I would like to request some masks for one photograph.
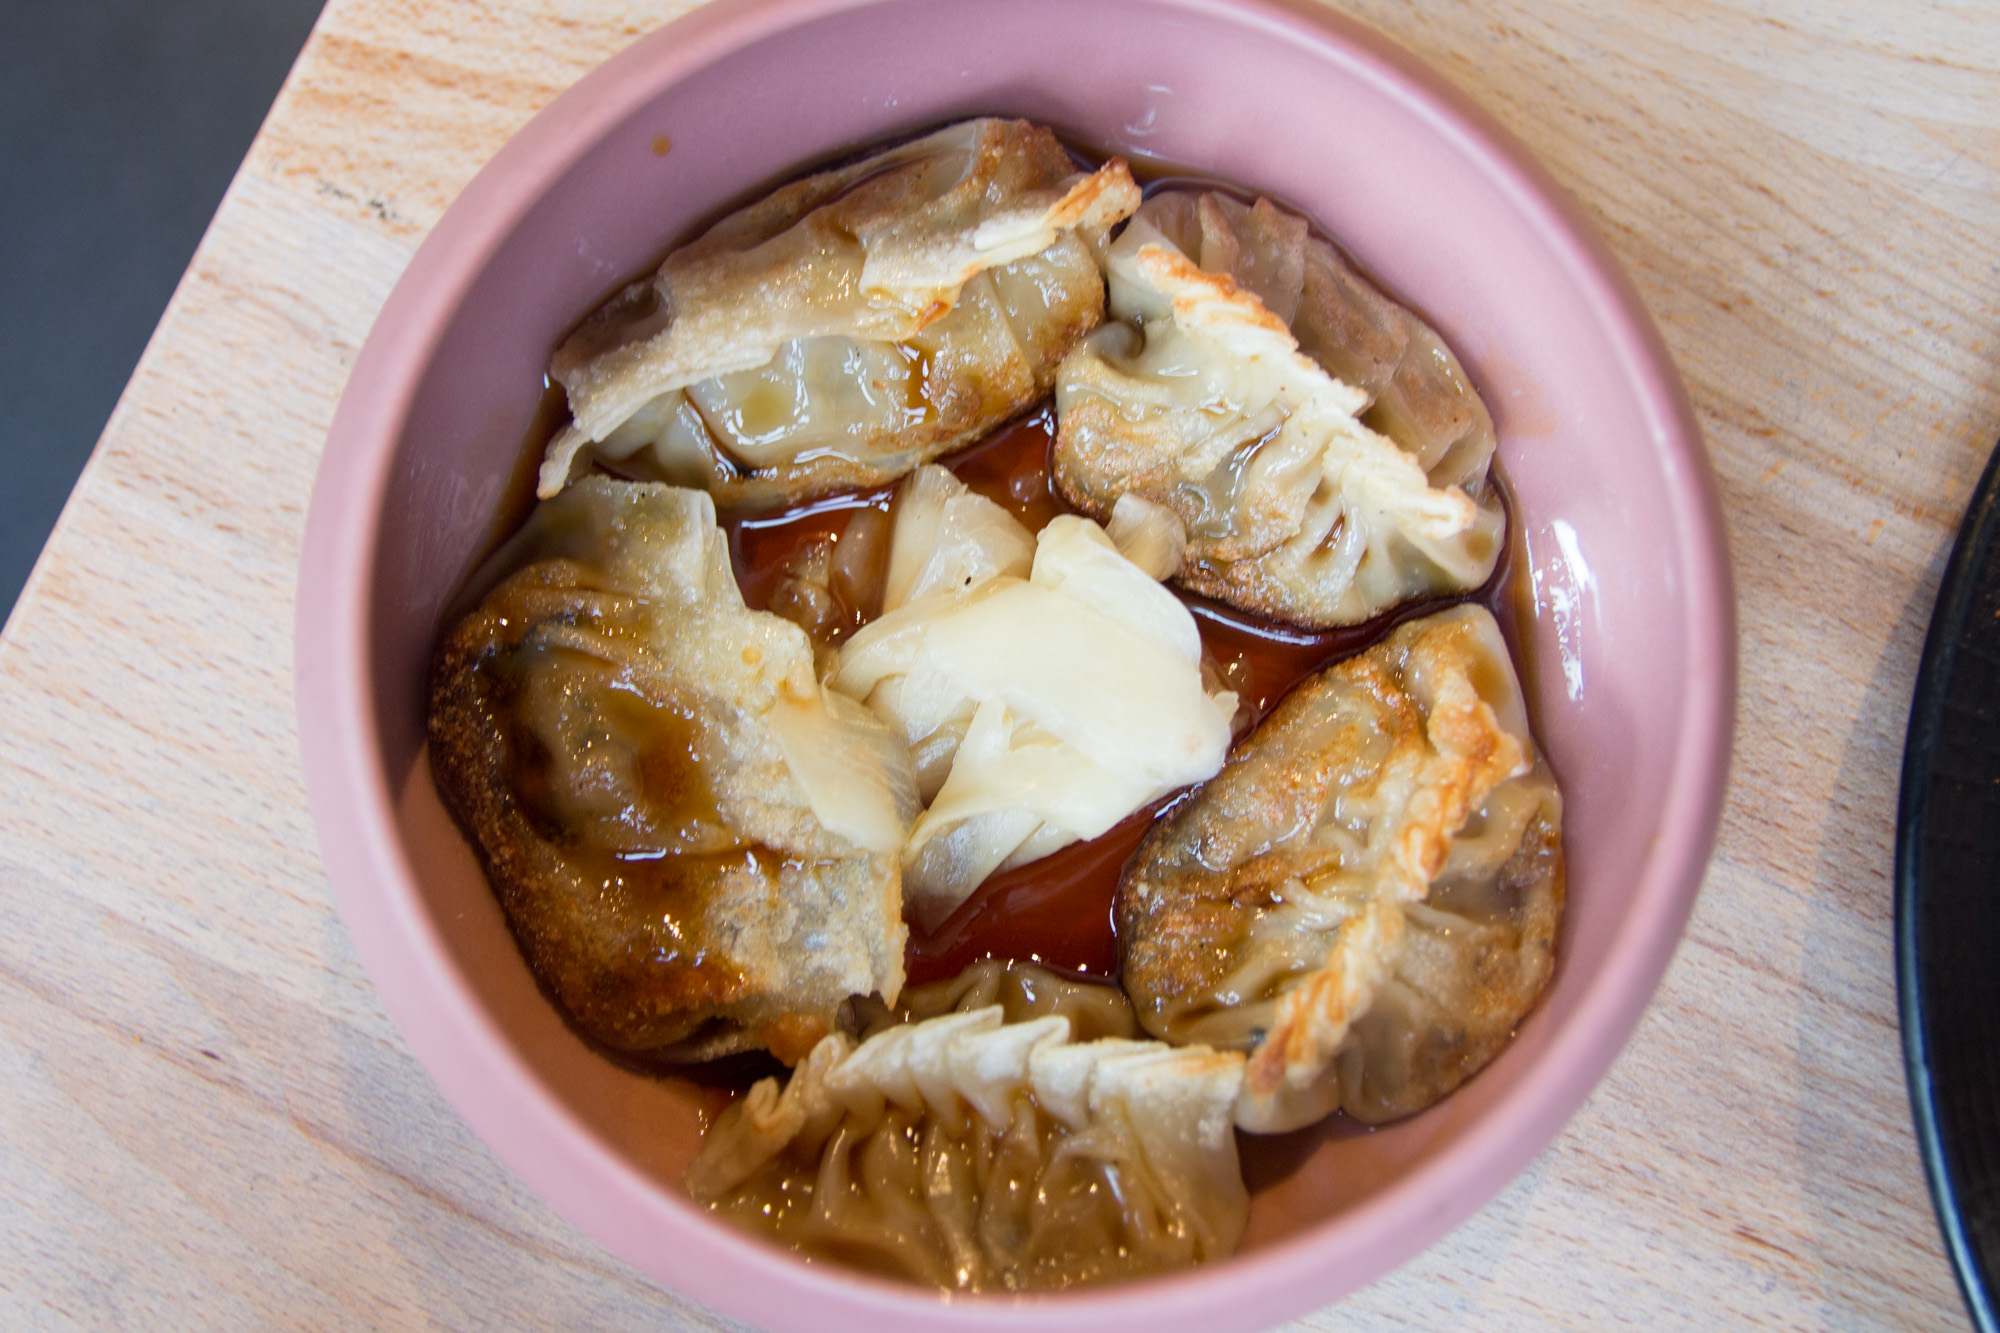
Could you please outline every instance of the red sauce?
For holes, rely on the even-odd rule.
[[[995,431],[981,442],[943,461],[970,489],[999,504],[1032,531],[1038,531],[1057,515],[1074,512],[1056,489],[1051,459],[1056,426],[1053,402]]]
[[[887,512],[893,488],[886,488],[827,497],[801,507],[774,514],[721,517],[720,524],[730,543],[732,561],[745,602],[754,609],[768,609],[776,587],[793,556],[815,539],[837,540],[859,509],[874,508]]]
[[[907,957],[908,985],[920,985],[956,975],[971,963],[986,957],[1035,961],[1052,967],[1108,977],[1116,974],[1117,956],[1112,920],[1113,897],[1122,868],[1166,801],[1136,812],[1096,839],[1075,843],[1037,861],[993,875],[932,934],[922,937],[913,929]]]
[[[1096,839],[1072,845],[1033,863],[992,876],[934,932],[925,936],[913,927],[906,961],[911,985],[949,977],[980,957],[1026,960],[1111,978],[1117,971],[1117,950],[1110,909],[1122,868],[1154,820],[1186,795],[1183,791],[1141,810]],[[1266,714],[1300,679],[1372,645],[1403,620],[1430,613],[1462,598],[1423,600],[1360,626],[1317,632],[1273,625],[1175,588],[1193,614],[1212,666],[1239,696],[1238,736]],[[1052,405],[1045,406],[942,461],[973,490],[997,502],[1035,531],[1059,514],[1074,512],[1055,488],[1051,463],[1055,425]],[[892,487],[821,500],[791,511],[745,517],[722,516],[738,578],[749,606],[766,610],[792,558],[815,540],[837,541],[858,508],[887,508]],[[1510,561],[1503,554],[1501,566],[1477,597],[1495,603]]]

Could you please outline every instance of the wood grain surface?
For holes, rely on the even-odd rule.
[[[145,354],[0,646],[0,1322],[12,1327],[727,1327],[610,1258],[518,1185],[446,1107],[382,1013],[331,904],[299,782],[291,687],[293,578],[317,456],[348,366],[411,250],[481,163],[551,96],[634,37],[686,8],[663,0],[333,0]],[[2000,426],[2000,24],[1983,5],[1726,0],[1345,0],[1348,8],[1433,64],[1520,136],[1579,199],[1635,278],[1687,380],[1722,483],[1741,601],[1742,682],[1737,753],[1719,847],[1685,943],[1637,1036],[1582,1113],[1520,1179],[1441,1245],[1301,1327],[1321,1329],[1951,1329],[1966,1325],[1913,1146],[1894,1008],[1890,866],[1902,736],[1922,638],[1955,524]]]

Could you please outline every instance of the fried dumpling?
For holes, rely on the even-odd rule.
[[[1495,621],[1481,606],[1464,605],[1400,627],[1381,645],[1303,682],[1238,747],[1217,779],[1154,827],[1126,867],[1115,903],[1125,985],[1148,1032],[1171,1041],[1203,1043],[1250,1053],[1237,1121],[1256,1132],[1295,1129],[1337,1109],[1370,1124],[1410,1115],[1442,1097],[1495,1056],[1542,991],[1551,971],[1564,890],[1560,794],[1535,751],[1518,685]]]
[[[1360,420],[1416,457],[1433,487],[1459,485],[1475,492],[1483,483],[1497,443],[1491,417],[1460,362],[1433,328],[1360,275],[1329,242],[1312,235],[1306,220],[1259,197],[1251,206],[1221,193],[1178,190],[1157,193],[1141,208],[1145,221],[1207,273],[1227,275],[1288,326],[1302,349],[1336,379],[1362,390],[1366,397]],[[1119,309],[1119,318],[1136,318],[1136,311]]]
[[[1167,192],[1145,202],[1106,253],[1112,321],[1088,338],[1057,371],[1055,475],[1064,496],[1087,514],[1107,517],[1120,497],[1131,493],[1174,510],[1186,524],[1187,548],[1177,577],[1184,586],[1264,616],[1312,627],[1353,624],[1419,596],[1470,590],[1490,576],[1500,549],[1504,515],[1487,475],[1493,440],[1491,422],[1455,359],[1427,326],[1373,290],[1297,220],[1262,202],[1252,210],[1219,196]]]
[[[894,1000],[904,978],[899,853],[917,805],[906,753],[876,716],[819,685],[807,636],[789,621],[744,607],[707,494],[661,485],[587,478],[541,506],[489,567],[500,579],[444,639],[432,676],[429,756],[441,796],[470,836],[532,971],[583,1032],[619,1050],[692,1061],[759,1046],[796,1061],[834,1026],[844,1000],[876,991]]]
[[[1204,690],[1199,634],[1187,609],[1088,519],[1060,515],[1033,537],[998,505],[970,491],[942,468],[928,465],[907,481],[895,515],[883,613],[839,649],[830,685],[881,714],[911,752],[920,793],[929,803],[904,849],[905,895],[913,920],[931,930],[993,871],[1033,861],[1077,840],[1095,837],[1149,801],[1215,773],[1227,749],[1236,696]]]
[[[856,1046],[838,1033],[822,1041],[783,1086],[767,1078],[717,1117],[684,1180],[690,1195],[739,1225],[815,1256],[950,1291],[1025,1291],[1057,1289],[1179,1269],[1228,1256],[1243,1233],[1248,1207],[1231,1118],[1244,1068],[1242,1055],[1115,1038],[1073,1043],[1068,1020],[1058,1015],[1009,1024],[998,1005],[889,1027]]]
[[[573,422],[549,447],[539,493],[551,495],[591,456],[629,474],[706,488],[725,504],[747,506],[802,500],[835,490],[882,484],[994,427],[1048,393],[1057,363],[1102,318],[1105,286],[1091,247],[1139,204],[1139,192],[1122,160],[1082,174],[1050,130],[1021,121],[978,118],[793,183],[722,220],[598,310],[557,352],[551,374],[567,391]]]

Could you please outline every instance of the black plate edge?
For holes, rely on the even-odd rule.
[[[1964,633],[1987,549],[2000,534],[2000,448],[1994,449],[1972,498],[1945,569],[1929,626],[1913,696],[1900,786],[1895,863],[1895,938],[1898,1000],[1909,1094],[1919,1148],[1943,1235],[1967,1308],[1979,1333],[2000,1333],[2000,1312],[1982,1259],[1964,1225],[1956,1182],[1940,1134],[1918,964],[1918,832],[1928,820],[1932,802],[1932,758],[1937,750],[1957,646]]]

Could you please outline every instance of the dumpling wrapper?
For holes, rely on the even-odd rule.
[[[895,1025],[999,1006],[1008,1025],[1057,1016],[1069,1022],[1072,1041],[1092,1041],[1104,1038],[1136,1040],[1144,1037],[1128,996],[1112,982],[1058,972],[1031,962],[988,958],[974,961],[952,977],[905,989],[893,1007],[877,997],[859,997],[854,1003],[854,1035],[863,1040]]]
[[[1009,1024],[997,1005],[887,1028],[856,1046],[840,1034],[823,1040],[781,1090],[775,1078],[762,1081],[718,1117],[684,1179],[690,1195],[734,1222],[808,1254],[948,1291],[1051,1290],[1174,1270],[1228,1256],[1242,1235],[1248,1208],[1231,1118],[1244,1067],[1241,1055],[1112,1038],[1073,1043],[1068,1020],[1058,1015]]]
[[[583,1031],[618,1050],[693,1061],[760,1046],[796,1061],[835,1025],[842,1003],[854,994],[898,995],[904,977],[899,854],[918,805],[905,751],[873,714],[818,684],[811,645],[796,625],[744,606],[709,497],[700,492],[591,477],[538,507],[526,526],[488,565],[501,579],[445,638],[433,673],[429,723],[432,766],[442,798],[471,837],[530,967]]]
[[[1171,189],[1152,196],[1141,209],[1145,221],[1206,272],[1229,276],[1287,325],[1303,351],[1336,379],[1362,390],[1366,397],[1360,420],[1417,458],[1433,487],[1459,485],[1475,491],[1483,484],[1497,443],[1492,419],[1459,360],[1432,327],[1363,278],[1330,243],[1312,234],[1306,220],[1259,197],[1251,206],[1221,193]],[[1135,320],[1140,313],[1113,301],[1114,317]]]
[[[912,752],[920,792],[929,802],[904,851],[906,903],[919,926],[933,929],[990,874],[1100,834],[1154,798],[1213,775],[1227,750],[1236,696],[1203,689],[1200,637],[1188,610],[1087,519],[1059,515],[1034,538],[1032,565],[1020,570],[1026,529],[940,468],[927,467],[905,484],[917,496],[943,496],[935,521],[922,504],[899,505],[889,564],[889,610],[842,646],[828,684],[880,713]],[[898,603],[899,589],[936,589]]]
[[[1400,627],[1384,643],[1301,684],[1240,744],[1216,779],[1154,827],[1126,867],[1115,903],[1124,984],[1150,1034],[1250,1053],[1237,1122],[1250,1131],[1288,1131],[1340,1109],[1369,1124],[1413,1114],[1445,1095],[1495,1056],[1541,993],[1552,969],[1564,892],[1560,794],[1534,749],[1519,688],[1496,623],[1484,608],[1468,604]]]
[[[1108,516],[1119,497],[1132,493],[1175,511],[1187,526],[1187,548],[1177,577],[1186,587],[1265,616],[1313,627],[1354,624],[1419,596],[1470,590],[1488,578],[1498,557],[1505,516],[1485,476],[1492,442],[1491,422],[1442,342],[1409,315],[1400,349],[1420,341],[1419,353],[1386,367],[1359,354],[1345,358],[1372,376],[1368,389],[1332,377],[1258,294],[1260,288],[1292,310],[1325,350],[1353,309],[1328,295],[1373,292],[1321,241],[1308,246],[1302,219],[1285,228],[1275,208],[1239,209],[1244,227],[1223,245],[1188,216],[1188,196],[1167,193],[1146,202],[1107,253],[1111,310],[1116,317],[1068,357],[1058,372],[1055,474],[1062,493],[1087,514]],[[1424,452],[1413,452],[1363,422],[1363,414],[1395,427]],[[1218,196],[1200,196],[1205,213],[1228,220]],[[1229,262],[1242,276],[1206,271],[1209,262]],[[1291,245],[1251,243],[1266,235],[1288,237]],[[1409,405],[1419,398],[1437,410],[1425,417]],[[1199,243],[1199,262],[1182,247]],[[1465,396],[1444,402],[1454,384]],[[1464,407],[1465,422],[1443,410]]]
[[[557,351],[551,374],[567,391],[573,422],[551,445],[541,471],[539,494],[554,494],[590,455],[624,472],[702,488],[735,507],[797,501],[835,490],[880,484],[989,430],[1048,392],[1058,362],[1102,319],[1105,287],[1091,247],[1139,204],[1139,192],[1122,160],[1084,175],[1048,129],[1021,122],[979,118],[795,182],[729,216],[666,259],[657,273],[621,291]]]

